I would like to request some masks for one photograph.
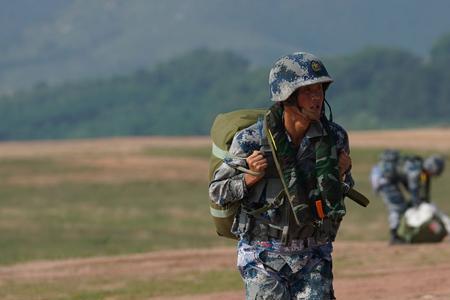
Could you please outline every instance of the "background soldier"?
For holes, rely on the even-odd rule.
[[[236,134],[229,150],[232,158],[226,159],[215,173],[209,188],[210,198],[216,203],[223,206],[237,201],[241,202],[240,209],[235,218],[232,231],[238,238],[238,267],[245,283],[247,299],[335,299],[332,282],[332,246],[345,210],[343,202],[344,195],[353,182],[349,169],[351,165],[347,133],[344,129],[326,118],[324,105],[325,93],[332,80],[321,61],[312,54],[300,52],[280,58],[274,65],[269,76],[271,100],[275,102],[263,119]],[[250,172],[240,172],[238,168],[248,168]]]
[[[443,172],[445,165],[444,159],[438,155],[432,155],[424,160],[419,156],[401,156],[397,150],[388,149],[381,153],[379,162],[372,170],[371,178],[373,190],[381,196],[388,210],[390,233],[391,236],[390,241],[391,245],[405,242],[397,235],[397,230],[400,224],[400,220],[407,208],[411,206],[417,206],[424,202],[430,202],[430,197],[431,177],[438,176]],[[409,195],[409,201],[406,199]],[[404,195],[403,191],[408,194]]]

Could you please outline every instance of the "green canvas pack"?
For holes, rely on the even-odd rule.
[[[212,142],[212,152],[209,163],[209,179],[212,180],[214,173],[222,163],[226,157],[231,157],[228,151],[231,145],[234,135],[239,131],[250,126],[258,121],[258,119],[263,117],[266,111],[265,109],[244,109],[235,111],[227,113],[219,114],[216,118],[212,126],[210,134]],[[210,212],[218,235],[229,238],[238,239],[230,231],[234,218],[239,207],[240,203],[236,202],[225,206],[220,206],[210,200]]]
[[[397,231],[398,236],[408,243],[434,243],[441,242],[447,235],[447,231],[444,224],[439,216],[433,214],[418,226],[412,226],[408,224],[407,219],[404,214],[400,222],[400,225]]]

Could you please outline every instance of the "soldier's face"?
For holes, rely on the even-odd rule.
[[[298,91],[297,98],[297,105],[305,115],[309,118],[313,120],[320,120],[321,113],[324,100],[323,88],[321,83],[300,87]]]

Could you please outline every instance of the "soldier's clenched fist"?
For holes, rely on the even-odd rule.
[[[342,151],[339,153],[338,164],[340,176],[342,178],[345,172],[349,171],[351,168],[352,162],[350,156],[344,151]]]
[[[248,187],[250,187],[263,178],[265,170],[266,170],[268,165],[267,160],[264,156],[261,151],[254,151],[251,155],[246,158],[246,161],[249,169],[254,172],[262,174],[258,176],[257,176],[249,174],[245,174],[244,177],[245,182]]]

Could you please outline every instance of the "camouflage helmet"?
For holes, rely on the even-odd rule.
[[[284,56],[277,60],[270,71],[269,80],[270,92],[272,101],[278,102],[286,100],[294,91],[300,87],[323,82],[324,92],[333,80],[329,75],[321,60],[309,53],[303,52],[297,52],[292,54]]]
[[[396,161],[400,158],[400,154],[398,150],[392,149],[385,149],[380,155],[380,160],[385,161]]]
[[[441,174],[445,166],[445,162],[443,158],[439,155],[432,155],[425,159],[425,160],[423,164],[423,167],[425,171],[432,175],[437,176]]]

